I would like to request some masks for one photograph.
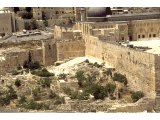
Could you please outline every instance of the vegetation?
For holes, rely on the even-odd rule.
[[[127,79],[126,76],[119,73],[114,73],[114,75],[112,79],[115,81],[117,81],[123,83],[125,84],[123,85],[127,85],[128,81],[127,83]]]
[[[112,78],[112,70],[110,69],[106,69],[108,70],[103,71],[103,75],[104,74],[108,76],[111,76]]]
[[[5,94],[1,97],[0,98],[0,103],[2,106],[5,105],[9,105],[11,100],[16,99],[17,99],[17,95],[15,90],[14,90],[12,86],[8,86],[7,85],[8,89]]]
[[[113,94],[116,88],[116,85],[112,84],[113,83],[108,83],[105,88],[106,90],[109,94]]]
[[[21,70],[22,68],[20,64],[17,66],[17,70]]]
[[[62,63],[56,63],[55,66],[58,66]]]
[[[143,97],[144,97],[144,93],[140,91],[136,91],[138,92],[133,92],[131,96],[131,97],[134,103],[135,102],[136,102]]]
[[[44,68],[41,70],[35,70],[31,72],[34,76],[35,75],[42,77],[49,77],[54,76],[54,73],[52,73],[48,72],[48,70]]]
[[[30,23],[31,27],[32,30],[37,29],[38,26],[35,19],[32,19]]]
[[[18,75],[19,73],[17,70],[13,70],[12,73],[12,75]]]
[[[25,104],[23,103],[27,102],[27,98],[23,95],[19,97],[21,98],[17,101],[19,101],[19,104]]]
[[[89,60],[87,59],[84,61],[87,63],[89,63]]]
[[[48,21],[46,20],[45,19],[43,23],[45,27],[48,27]]]
[[[85,92],[83,92],[79,94],[78,97],[79,100],[88,100],[89,98],[89,93]],[[75,95],[76,95],[76,94],[75,93]],[[72,96],[73,96],[73,95],[72,94]]]
[[[31,19],[33,15],[32,14],[31,12],[21,11],[21,13],[20,11],[18,15],[24,19]]]
[[[65,104],[65,100],[64,97],[57,96],[56,98],[56,102],[55,100],[54,105]]]
[[[48,110],[49,109],[49,105],[48,105],[44,103],[38,103],[32,100],[30,101],[25,104],[24,103],[24,107],[27,109],[38,110],[42,109],[40,110]]]
[[[58,95],[54,92],[51,90],[49,94],[49,98],[52,99],[57,97]]]
[[[21,80],[17,79],[16,78],[15,85],[16,87],[20,87],[21,85]]]
[[[66,79],[67,75],[68,74],[61,73],[63,74],[60,74],[58,78],[61,79]]]
[[[28,60],[24,61],[23,68],[31,69],[32,70],[36,69],[41,68],[41,66],[39,62],[37,61],[33,62],[32,60],[32,56],[30,51],[28,54]]]
[[[96,61],[93,65],[98,68],[102,68],[102,65],[99,65]]]
[[[77,71],[75,77],[77,78],[79,87],[83,87],[83,83],[85,79],[86,80],[85,76],[84,75],[84,71]]]
[[[40,83],[43,88],[50,87],[50,85],[52,82],[50,78],[42,78],[40,81]]]

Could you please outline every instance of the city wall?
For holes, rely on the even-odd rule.
[[[14,52],[10,52],[6,54],[5,55],[5,62],[4,60],[1,64],[2,69],[2,73],[10,72],[15,69],[17,69],[18,65],[24,66],[23,65],[25,60],[28,60],[29,51],[31,52],[32,59],[33,63],[35,61],[40,61],[38,62],[42,63],[42,49],[31,49],[33,50],[25,50]]]
[[[156,83],[158,82],[159,84],[159,81],[157,77],[159,76],[160,69],[154,66],[157,66],[159,60],[160,60],[159,56],[158,56],[141,51],[129,48],[127,48],[123,46],[113,44],[104,42],[99,40],[97,37],[96,37],[91,36],[87,38],[86,43],[86,50],[85,52],[86,56],[91,56],[100,58],[110,65],[116,68],[120,73],[125,74],[128,79],[128,85],[131,90],[137,91],[139,90],[144,92],[147,96],[155,98],[156,94],[155,91],[160,85]]]
[[[77,41],[70,40],[72,41],[61,41],[56,43],[57,55],[57,61],[61,61],[65,59],[68,59],[74,57],[81,57],[85,55],[85,45],[84,41],[80,40],[75,40]]]

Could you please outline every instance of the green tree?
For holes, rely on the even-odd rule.
[[[50,85],[52,82],[50,78],[44,78],[42,79],[41,80],[41,86],[45,88],[46,87],[50,87]]]
[[[77,71],[75,77],[77,78],[79,87],[82,87],[83,85],[84,80],[86,80],[85,76],[84,75],[84,71]]]
[[[131,96],[131,97],[133,100],[133,102],[136,102],[143,97],[144,97],[144,93],[140,91],[136,91],[138,92],[133,92]]]
[[[117,86],[111,83],[108,83],[105,88],[106,90],[109,94],[113,94],[115,90],[116,87]]]
[[[45,19],[43,23],[45,27],[48,27],[48,21],[46,20]]]
[[[119,82],[124,83],[124,85],[127,85],[128,81],[127,83],[127,79],[126,76],[119,73],[114,73],[114,77],[112,78],[114,81],[118,81]]]
[[[21,85],[21,80],[17,79],[16,78],[15,85],[16,87],[20,87]]]

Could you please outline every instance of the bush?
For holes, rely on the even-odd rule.
[[[35,70],[31,72],[34,76],[35,75],[42,77],[47,77],[54,76],[54,73],[52,73],[48,72],[48,70],[44,68],[41,70]]]
[[[38,87],[34,89],[33,90],[32,92],[34,97],[37,97],[41,90],[40,91],[40,87]]]
[[[89,60],[87,59],[84,61],[87,63],[89,63]]]
[[[78,91],[74,91],[72,92],[71,93],[70,98],[73,99],[77,99],[78,97]]]
[[[94,98],[97,99],[103,99],[108,96],[108,92],[105,87],[104,87],[100,85],[95,84],[91,84],[87,86],[84,90],[84,92],[88,93],[89,94],[93,94]]]
[[[78,94],[78,99],[81,100],[88,100],[89,98],[89,93],[85,92],[82,92],[82,94],[81,92],[79,96]]]
[[[84,71],[77,71],[75,77],[77,78],[79,87],[82,87],[83,85],[84,80],[86,80],[85,76],[84,75]]]
[[[61,65],[61,63],[56,63],[55,66],[57,66]]]
[[[10,96],[8,94],[0,98],[0,103],[2,106],[7,105],[11,104],[10,103],[10,99],[11,100]]]
[[[58,95],[54,92],[51,90],[49,96],[50,99],[56,98]]]
[[[98,68],[101,68],[102,66],[103,65],[99,65],[96,61],[93,65]]]
[[[115,90],[116,86],[116,85],[109,83],[108,83],[105,88],[106,90],[109,94],[113,94]]]
[[[64,97],[62,97],[58,96],[57,98],[56,96],[56,102],[55,100],[54,105],[64,104],[65,102],[65,101]]]
[[[43,88],[50,87],[50,85],[52,82],[53,81],[49,78],[44,78],[42,79],[41,79],[40,83]]]
[[[65,73],[61,74],[60,74],[58,78],[61,79],[65,79],[67,76],[67,74],[63,74]]]
[[[124,85],[127,85],[128,81],[127,83],[127,79],[126,76],[119,73],[114,73],[114,77],[112,78],[114,81],[118,81],[119,82],[124,83]]]
[[[136,102],[143,97],[144,97],[144,93],[140,91],[136,91],[138,92],[133,92],[131,96],[131,97],[134,103],[135,102]]]
[[[17,66],[17,70],[21,70],[22,68],[20,64]]]
[[[45,110],[49,109],[49,105],[48,105],[44,103],[38,103],[32,100],[30,101],[26,104],[25,105],[26,110],[27,109],[38,110],[42,109]]]
[[[21,97],[20,95],[19,104],[23,104],[28,101],[27,100],[27,99],[23,94]]]
[[[112,70],[110,69],[108,69],[106,70],[102,73],[108,76],[110,75],[112,78]]]
[[[70,95],[71,95],[71,91],[73,91],[68,87],[64,87],[63,90],[65,94]]]
[[[18,75],[19,73],[17,70],[13,70],[12,73],[12,75]]]
[[[15,85],[16,87],[20,87],[21,85],[21,80],[17,79],[16,78]]]

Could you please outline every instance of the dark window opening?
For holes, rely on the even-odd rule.
[[[142,38],[145,38],[145,35],[142,35]]]
[[[140,38],[140,35],[138,35],[138,38]]]
[[[151,34],[149,34],[149,38],[151,38]]]
[[[153,37],[156,37],[156,34],[153,34]]]

